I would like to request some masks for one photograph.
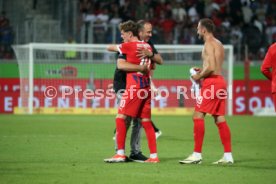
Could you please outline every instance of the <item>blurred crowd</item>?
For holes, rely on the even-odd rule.
[[[11,46],[13,43],[14,35],[12,27],[10,26],[10,22],[8,18],[7,19],[6,14],[3,10],[0,15],[0,59],[9,59],[13,58],[13,51],[11,47]]]
[[[251,59],[258,60],[262,59],[268,46],[272,43],[276,41],[276,0],[185,0],[97,0],[80,0],[79,7],[82,25],[88,25],[92,24],[97,26],[116,25],[123,21],[145,19],[150,21],[154,27],[152,40],[157,44],[196,44],[203,43],[197,38],[196,31],[197,23],[200,18],[207,17],[211,18],[217,27],[216,36],[225,44],[230,44],[234,45],[234,50],[236,58],[242,60],[244,51],[246,45],[248,46],[249,56]],[[94,34],[95,35],[94,43],[107,43],[111,41],[111,35],[108,29],[100,30],[95,29]],[[114,35],[119,38],[120,34]]]
[[[203,42],[197,38],[196,29],[198,20],[204,17],[208,17],[212,19],[217,27],[216,36],[224,44],[230,44],[234,46],[235,56],[236,60],[244,60],[245,46],[247,46],[250,60],[262,60],[269,45],[276,41],[276,0],[79,0],[78,5],[79,10],[78,29],[85,27],[85,39],[79,40],[80,30],[74,37],[78,42],[91,43],[108,43],[115,42],[119,43],[121,40],[118,28],[119,23],[130,19],[135,21],[142,19],[150,21],[153,25],[153,34],[152,41],[156,44],[200,44]],[[11,46],[14,42],[15,35],[9,20],[4,11],[0,13],[0,59],[9,59],[14,57]],[[91,24],[93,28],[93,34],[90,34],[91,28]]]

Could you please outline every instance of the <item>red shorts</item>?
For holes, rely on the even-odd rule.
[[[118,114],[122,114],[133,117],[146,118],[151,118],[151,94],[149,88],[145,88],[143,89],[137,89],[131,94],[132,93],[128,90],[125,90],[124,94],[122,96],[119,107],[118,112]]]
[[[207,113],[214,115],[225,115],[226,102],[227,96],[227,88],[226,83],[223,77],[219,75],[213,75],[204,79],[202,83],[202,87],[200,90],[200,95],[196,98],[196,102],[195,111]]]

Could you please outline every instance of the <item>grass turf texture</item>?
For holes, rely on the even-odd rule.
[[[251,183],[276,183],[276,149],[275,144],[276,136],[275,131],[276,127],[275,118],[269,117],[236,116],[227,118],[232,132],[234,158],[236,163],[231,166],[222,166],[212,165],[211,162],[218,160],[223,152],[216,126],[212,122],[212,118],[207,116],[205,139],[203,150],[203,163],[199,165],[181,165],[177,162],[192,153],[193,143],[193,124],[190,116],[179,117],[175,116],[154,116],[154,120],[163,133],[158,140],[158,149],[161,162],[157,164],[126,163],[114,164],[106,164],[102,160],[114,154],[113,144],[114,116],[63,116],[35,115],[31,116],[11,115],[0,115],[0,184],[23,184],[52,183],[77,184],[94,183],[156,183],[208,183],[233,183],[238,184]],[[142,145],[143,152],[148,156],[148,150],[144,132],[143,134]],[[127,152],[129,152],[129,142],[127,142]]]

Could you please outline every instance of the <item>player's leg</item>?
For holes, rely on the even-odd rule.
[[[231,132],[229,127],[224,116],[217,115],[213,115],[214,120],[218,128],[219,133],[221,141],[223,145],[224,149],[224,154],[222,158],[216,162],[213,163],[215,164],[230,164],[234,163],[233,157],[232,156],[231,139]]]
[[[116,118],[116,137],[118,149],[117,150],[117,154],[121,155],[125,155],[125,143],[127,128],[126,123],[125,119],[126,121],[126,116],[122,114],[118,114]]]
[[[152,123],[151,118],[151,93],[148,93],[148,94],[147,98],[142,100],[143,103],[141,104],[140,109],[141,114],[139,114],[139,118],[140,116],[142,120],[141,122],[146,134],[148,145],[150,152],[150,158],[145,161],[146,162],[151,163],[155,163],[159,162],[159,160],[157,154],[157,147],[155,133]]]
[[[105,162],[110,163],[114,163],[125,162],[127,158],[125,155],[125,142],[127,129],[126,125],[126,121],[125,121],[127,116],[123,114],[118,114],[116,118],[116,139],[117,149],[116,153],[113,157],[106,159],[104,159]]]
[[[130,144],[131,148],[131,154],[138,154],[140,151],[140,146],[141,130],[141,119],[139,118],[133,118],[132,124],[132,128]]]
[[[148,143],[148,145],[150,152],[150,158],[144,162],[155,163],[159,162],[158,156],[157,153],[157,146],[156,141],[155,132],[150,119],[146,118],[143,118],[142,121],[142,125],[145,131]]]
[[[193,128],[194,134],[194,152],[184,160],[180,160],[179,163],[184,164],[200,164],[202,161],[202,148],[204,137],[205,129],[204,122],[204,118],[206,114],[206,113],[195,111],[193,115],[194,129]]]
[[[117,105],[119,106],[121,101],[122,95],[121,93],[116,93],[116,97]],[[115,150],[117,146],[116,143],[116,127],[114,130],[114,134],[113,139],[115,142]]]
[[[142,127],[141,123],[141,119],[139,118],[133,118],[133,121],[132,130],[130,144],[131,148],[131,152],[129,158],[134,161],[139,162],[143,162],[148,159],[147,157],[142,154],[141,149],[141,131],[142,131],[141,127]]]
[[[125,120],[126,126],[126,130],[127,132],[129,128],[132,120],[132,118],[133,117],[127,116]],[[117,136],[116,131],[116,127],[114,131],[115,131],[114,139],[113,137],[115,145],[115,152],[117,153],[118,148],[117,143],[116,134]]]
[[[114,162],[118,161],[117,160],[115,157],[117,157],[119,154],[119,157],[124,157],[124,161],[126,161],[125,150],[125,144],[127,128],[126,121],[127,116],[136,117],[139,112],[139,111],[136,110],[139,109],[143,101],[138,98],[137,99],[136,93],[133,94],[133,98],[130,98],[127,91],[126,90],[121,99],[119,108],[118,109],[118,114],[116,118],[116,142],[118,147],[117,152],[117,154],[113,157],[111,159],[112,161],[115,160]],[[110,163],[110,159],[106,159],[105,161]],[[121,160],[120,158],[120,162],[122,162]]]

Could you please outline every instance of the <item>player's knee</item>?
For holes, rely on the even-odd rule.
[[[151,122],[151,119],[147,118],[144,118],[140,121],[145,122]]]
[[[204,118],[204,114],[199,112],[194,112],[193,117],[193,119],[203,119]]]
[[[215,123],[219,123],[227,121],[226,120],[224,116],[213,116],[214,118]]]
[[[126,116],[122,114],[117,114],[116,118],[126,119]]]

